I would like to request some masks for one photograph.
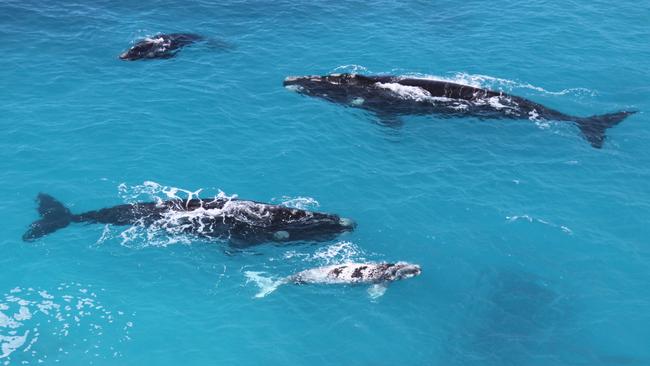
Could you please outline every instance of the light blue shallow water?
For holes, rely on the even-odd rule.
[[[0,4],[0,212],[0,362],[4,364],[125,365],[231,364],[248,365],[414,364],[419,365],[650,365],[650,185],[649,123],[650,96],[650,5],[642,2],[573,1],[517,2],[446,1],[303,3],[268,1],[222,3],[158,1],[7,1]],[[210,196],[221,190],[245,199],[299,205],[356,219],[357,231],[326,243],[284,246],[264,245],[234,253],[223,243],[191,240],[123,227],[74,225],[29,244],[20,237],[37,215],[34,199],[38,192],[49,192],[77,212],[163,196],[165,187],[176,187]],[[367,113],[299,96],[281,88],[285,76],[343,71],[437,76],[511,92],[571,114],[590,115],[632,108],[641,111],[610,130],[603,150],[594,149],[568,124],[411,117],[397,130],[376,125]],[[259,300],[255,284],[246,282],[245,271],[264,271],[269,276],[284,276],[313,266],[350,261],[410,261],[422,265],[422,276],[391,285],[384,296],[372,300],[364,287],[286,286]],[[116,58],[136,38],[161,32],[200,32],[233,45],[230,51],[199,45],[183,49],[175,59],[124,63]]]

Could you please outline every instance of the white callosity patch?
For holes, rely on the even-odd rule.
[[[296,84],[292,84],[290,85],[286,85],[285,88],[290,91],[297,92],[299,92],[303,90],[304,88],[301,86]]]
[[[15,288],[0,297],[0,358],[7,364],[12,364],[14,357],[19,353],[22,364],[29,364],[31,359],[40,363],[38,360],[48,359],[53,362],[60,362],[63,357],[70,354],[77,343],[64,342],[72,347],[59,349],[57,354],[42,354],[39,350],[39,338],[46,338],[45,343],[53,343],[72,335],[85,338],[82,347],[95,350],[93,354],[97,357],[102,353],[112,358],[119,356],[119,350],[112,346],[105,347],[106,344],[122,342],[129,340],[128,331],[130,322],[123,323],[121,318],[125,313],[109,311],[99,300],[97,294],[103,291],[76,283],[68,284],[62,283],[52,292],[30,288]],[[103,335],[107,332],[115,334],[115,330],[122,335],[113,342]]]

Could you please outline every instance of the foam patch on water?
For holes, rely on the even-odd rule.
[[[269,261],[273,261],[280,260],[285,261],[295,259],[299,259],[300,261],[313,263],[314,266],[322,266],[345,263],[352,262],[366,262],[365,253],[360,247],[349,241],[341,241],[318,249],[312,253],[306,253],[295,250],[286,251],[282,256],[282,258],[270,258]]]
[[[81,351],[99,358],[117,358],[122,354],[114,345],[129,340],[129,330],[133,325],[122,312],[109,310],[98,300],[103,289],[96,289],[91,286],[77,283],[62,283],[53,290],[42,290],[31,288],[14,288],[0,297],[0,359],[4,365],[58,362],[67,355]],[[50,345],[59,343],[59,347],[53,352]],[[118,334],[117,338],[105,334]],[[83,341],[74,343],[78,338]]]
[[[367,291],[369,296],[371,300],[375,300],[382,296],[386,293],[388,287],[384,284],[374,284],[370,286],[369,287]]]
[[[559,225],[548,221],[543,219],[533,217],[527,214],[523,214],[525,215],[520,215],[506,216],[506,221],[511,222],[522,221],[532,223],[537,223],[560,229],[563,232],[569,235],[573,235],[573,231],[568,227],[564,225]]]
[[[304,197],[300,196],[296,197],[284,196],[280,198],[273,198],[270,202],[279,202],[279,204],[287,207],[299,209],[304,210],[313,210],[320,207],[320,203],[316,199],[309,197]]]
[[[148,201],[160,202],[171,199],[190,200],[194,198],[198,198],[203,189],[200,189],[193,191],[171,186],[167,186],[151,181],[145,181],[142,185],[129,186],[125,183],[118,184],[118,195],[127,203],[145,202]],[[214,197],[225,197],[236,198],[236,195],[230,196],[226,196],[224,192],[219,191]]]
[[[372,72],[367,68],[361,65],[351,64],[347,65],[342,65],[335,68],[330,73],[330,74],[335,73],[340,73],[361,74],[368,74]]]
[[[251,282],[258,286],[259,292],[253,297],[258,298],[262,298],[275,291],[278,287],[287,282],[282,279],[276,279],[271,277],[265,276],[265,272],[246,271],[244,272],[246,279],[246,284],[251,283]]]

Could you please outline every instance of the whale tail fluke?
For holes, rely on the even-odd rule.
[[[635,111],[622,111],[619,112],[576,119],[576,122],[586,140],[595,148],[602,148],[604,142],[606,137],[605,133],[606,129],[614,126],[621,122],[630,115],[636,113]]]
[[[280,286],[287,283],[286,279],[279,279],[279,280],[268,277],[261,275],[265,272],[260,272],[246,271],[245,275],[247,279],[247,283],[254,282],[258,286],[260,290],[255,296],[255,298],[261,298],[273,292]]]
[[[28,241],[32,241],[57,230],[68,226],[73,219],[73,216],[68,208],[51,196],[46,194],[40,193],[37,197],[36,201],[38,202],[38,212],[41,217],[40,219],[32,223],[23,236],[23,240]]]

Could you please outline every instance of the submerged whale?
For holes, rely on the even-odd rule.
[[[367,284],[372,285],[371,290],[374,294],[379,296],[383,294],[388,283],[417,276],[422,272],[419,265],[402,262],[396,263],[347,263],[314,268],[302,271],[295,274],[278,280],[262,277],[259,272],[245,272],[248,279],[254,282],[260,287],[260,291],[255,297],[263,297],[277,289],[281,285],[293,283],[294,284]]]
[[[565,114],[524,98],[496,91],[439,80],[394,76],[367,76],[355,74],[333,74],[324,76],[287,77],[284,81],[285,87],[307,96],[322,98],[328,101],[374,112],[385,123],[395,122],[400,115],[418,115],[439,114],[450,117],[475,116],[481,118],[520,119],[539,119],[571,122],[577,124],[585,139],[595,148],[601,148],[605,139],[605,130],[617,124],[634,112],[626,111],[588,117],[578,117]]]
[[[157,227],[172,233],[183,233],[203,237],[227,240],[235,244],[253,244],[267,242],[308,241],[328,240],[341,233],[354,230],[356,225],[352,220],[336,215],[309,211],[282,206],[242,200],[232,198],[196,199],[181,200],[175,199],[167,201],[126,204],[78,214],[73,214],[61,203],[49,195],[41,193],[37,198],[40,219],[32,223],[23,236],[23,240],[31,241],[65,227],[72,223],[93,223],[119,225],[140,225]]]
[[[119,56],[120,59],[125,60],[154,59],[155,58],[171,58],[183,47],[204,39],[201,35],[186,33],[172,33],[170,34],[160,34],[142,39],[138,41],[130,48]]]

